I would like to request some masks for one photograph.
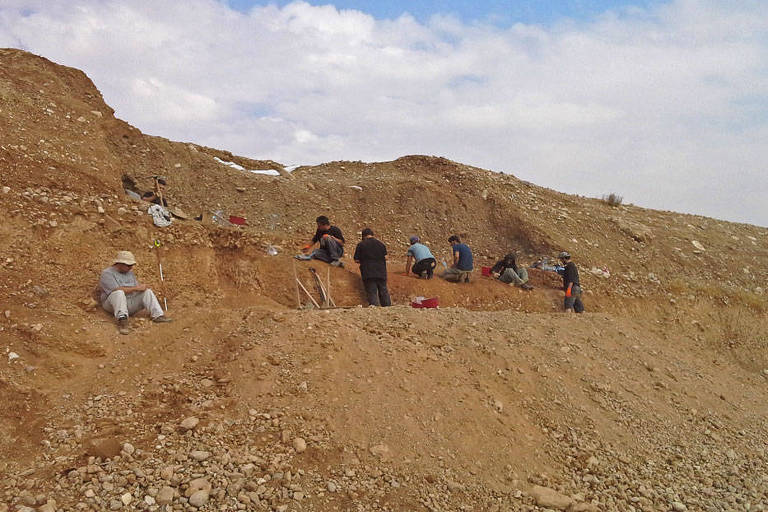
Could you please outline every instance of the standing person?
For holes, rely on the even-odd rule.
[[[130,334],[128,322],[129,315],[133,315],[145,309],[149,312],[152,321],[157,323],[172,321],[164,313],[155,295],[148,285],[141,285],[132,270],[136,262],[132,253],[128,251],[119,251],[112,265],[102,271],[99,282],[100,294],[100,302],[105,310],[115,315],[120,334]]]
[[[295,256],[296,259],[305,260],[315,259],[329,263],[333,266],[343,267],[343,263],[339,260],[343,256],[345,240],[341,231],[338,227],[332,226],[327,216],[319,216],[316,218],[317,230],[310,243],[301,248],[303,254]],[[318,248],[310,252],[310,251],[315,244],[319,244]]]
[[[357,244],[354,255],[354,261],[360,265],[360,273],[370,306],[391,306],[391,301],[387,286],[387,275],[386,262],[387,250],[385,245],[374,237],[374,232],[370,228],[362,229],[362,241]]]
[[[563,288],[565,292],[564,305],[564,309],[566,313],[583,313],[584,307],[581,298],[582,291],[580,287],[578,270],[574,262],[571,261],[571,255],[566,251],[562,251],[559,255],[560,260],[564,266],[562,273],[563,281]]]
[[[515,253],[508,253],[492,267],[491,272],[496,278],[505,283],[520,287],[526,290],[530,290],[534,288],[528,283],[529,277],[526,268],[522,266],[518,267],[516,263],[516,257]]]
[[[433,272],[436,265],[436,261],[429,248],[425,245],[420,243],[420,238],[415,235],[409,238],[411,245],[407,251],[407,259],[405,269],[405,275],[408,276],[410,271],[418,277],[422,277],[426,276],[427,280],[433,278]],[[411,261],[415,262],[411,268]]]
[[[446,280],[454,282],[469,282],[471,272],[473,271],[473,257],[471,249],[465,244],[461,242],[460,237],[456,235],[451,235],[448,240],[451,246],[453,261],[451,267],[447,268],[443,275]]]

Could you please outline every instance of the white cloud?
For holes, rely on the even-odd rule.
[[[296,2],[283,8],[265,5],[241,14],[214,0],[6,0],[0,8],[0,44],[23,48],[86,71],[121,117],[149,133],[225,148],[241,154],[293,163],[343,159],[380,160],[415,153],[437,154],[482,167],[513,172],[520,177],[556,189],[596,196],[616,191],[628,201],[647,206],[693,212],[768,225],[768,174],[762,170],[768,158],[768,16],[761,1],[677,0],[649,9],[636,8],[607,13],[590,23],[566,21],[551,26],[515,25],[504,30],[438,15],[425,25],[406,15],[396,20],[377,20],[362,12]]]

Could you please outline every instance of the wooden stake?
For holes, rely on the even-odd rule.
[[[335,307],[336,305],[331,296],[331,289],[330,270],[330,266],[327,270],[327,290],[326,290],[329,303],[330,306],[334,306]]]
[[[296,278],[296,282],[307,295],[310,299],[317,309],[321,309],[319,305],[302,283],[299,278]]]
[[[301,309],[301,305],[300,292],[298,282],[298,278],[297,274],[295,261],[293,261],[293,270],[295,281],[295,285],[297,304],[297,309]]]

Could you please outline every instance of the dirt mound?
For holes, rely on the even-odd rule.
[[[0,395],[9,413],[0,417],[0,510],[572,510],[765,510],[768,504],[764,387],[768,378],[766,299],[767,229],[565,195],[504,175],[429,156],[410,156],[382,163],[336,162],[286,172],[278,162],[252,160],[209,148],[147,136],[116,118],[85,74],[16,50],[0,50],[0,127],[7,136],[0,145],[0,349]],[[446,239],[457,232],[473,247],[479,267],[514,249],[525,264],[568,248],[580,267],[588,314],[561,316],[560,279],[555,273],[530,269],[533,291],[524,291],[478,275],[461,285],[401,276],[408,235],[420,234],[440,260],[449,258]],[[389,282],[395,308],[365,309],[359,275],[348,254],[345,269],[294,260],[291,255],[309,238],[317,214],[327,214],[345,231],[350,253],[360,228],[370,225],[390,248]],[[145,318],[132,319],[133,334],[120,337],[112,319],[87,298],[96,278],[118,249],[131,249],[138,258],[137,274],[160,294],[157,260],[162,258],[173,324],[154,325]],[[171,203],[204,220],[175,221],[168,229],[154,228],[143,203],[132,201],[121,188],[127,174],[145,191],[158,173],[167,176]],[[308,310],[296,293],[294,274],[310,288],[310,265],[329,281],[338,310]],[[211,220],[211,211],[244,216],[248,226],[225,226]],[[416,310],[407,306],[414,296],[439,297],[440,310]],[[279,169],[278,176],[249,173],[248,169]]]

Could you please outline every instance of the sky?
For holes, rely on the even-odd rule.
[[[393,1],[385,2],[341,0],[330,2],[227,0],[0,0],[0,46],[24,49],[86,72],[121,118],[149,134],[216,147],[256,159],[271,159],[287,164],[312,164],[335,160],[381,161],[411,154],[435,155],[496,171],[507,172],[538,185],[596,198],[614,192],[630,204],[768,226],[768,11],[763,0],[647,0]]]

